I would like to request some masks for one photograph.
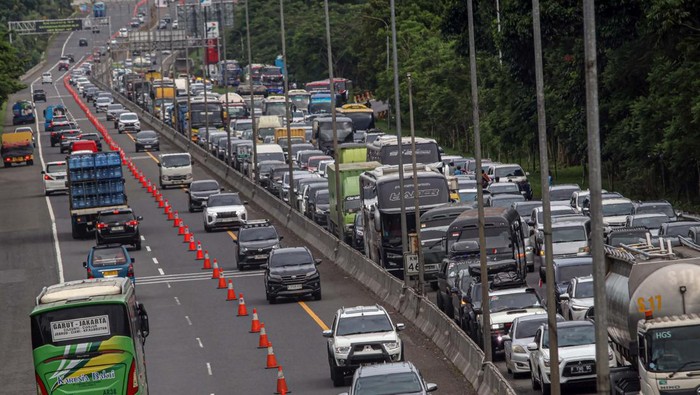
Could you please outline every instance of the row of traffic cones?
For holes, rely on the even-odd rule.
[[[195,251],[195,261],[203,261],[202,270],[212,270],[212,279],[218,280],[217,289],[227,289],[227,301],[238,301],[237,317],[248,316],[248,313],[243,294],[239,294],[237,299],[231,278],[227,284],[223,269],[219,268],[217,259],[211,260],[208,251],[204,250],[200,241],[195,241],[194,234],[189,231],[189,227],[184,224],[177,211],[173,208],[156,187],[133,163],[131,159],[127,157],[125,153],[114,141],[109,135],[107,131],[91,113],[87,111],[88,117],[101,133],[111,149],[119,152],[123,165],[127,166],[132,175],[155,200],[159,208],[163,209],[163,214],[167,216],[167,220],[173,222],[173,227],[178,229],[178,236],[183,236],[183,243],[187,243],[188,251]],[[253,314],[250,333],[259,333],[258,349],[267,349],[266,364],[265,369],[278,369],[276,394],[284,395],[290,393],[282,368],[278,363],[265,329],[265,325],[259,320],[257,309],[253,308]]]

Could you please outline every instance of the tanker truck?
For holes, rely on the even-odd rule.
[[[621,245],[617,248],[606,246],[606,258],[607,272],[605,285],[608,313],[607,330],[619,367],[611,368],[611,390],[612,394],[677,395],[700,393],[700,254],[694,249],[681,249],[677,251],[662,241],[660,245]]]

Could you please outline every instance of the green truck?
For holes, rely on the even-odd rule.
[[[342,164],[360,162],[367,162],[367,148],[366,144],[362,143],[344,143],[339,145],[338,161]]]
[[[335,164],[329,164],[327,169],[329,194],[330,211],[329,218],[329,231],[348,243],[352,236],[352,229],[356,213],[360,211],[360,196],[359,177],[363,172],[373,170],[381,165],[378,161],[368,162],[342,163],[338,166]],[[343,221],[342,227],[337,224],[338,220],[338,215],[336,209],[336,172],[339,172],[339,185],[340,209],[342,213]]]

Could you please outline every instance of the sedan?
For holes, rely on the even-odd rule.
[[[112,120],[112,121],[116,119],[116,115],[119,110],[123,110],[124,108],[121,104],[117,103],[115,103],[107,106],[106,115],[106,120],[108,121]]]
[[[48,162],[45,169],[40,173],[43,175],[44,191],[47,196],[55,192],[67,192],[68,188],[66,185],[67,165],[65,161],[55,161],[53,162]]]
[[[144,150],[150,150],[159,151],[159,139],[158,135],[155,131],[151,130],[143,130],[145,131],[138,132],[135,136],[135,151],[138,152]]]
[[[505,356],[505,361],[508,372],[513,374],[513,378],[517,378],[521,374],[526,374],[530,372],[529,358],[530,353],[526,346],[533,341],[535,333],[540,326],[547,323],[548,318],[545,312],[518,317],[514,320],[508,333],[503,337]],[[557,321],[564,321],[563,316],[556,314]]]
[[[381,394],[408,394],[423,395],[437,390],[437,384],[431,383],[426,383],[417,368],[410,362],[396,362],[394,363],[389,363],[360,366],[355,372],[350,390],[342,395]]]
[[[135,258],[130,257],[127,250],[124,246],[109,244],[111,245],[100,245],[92,247],[85,262],[83,262],[83,267],[87,270],[87,279],[96,278],[102,278],[119,277],[130,278],[132,282],[135,282],[133,263]]]

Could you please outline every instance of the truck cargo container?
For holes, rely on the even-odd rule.
[[[373,170],[382,165],[377,162],[359,162],[357,163],[349,163],[337,165],[334,163],[329,164],[327,168],[330,210],[329,228],[330,232],[349,243],[351,239],[355,216],[360,210],[360,201],[359,178],[362,173]],[[342,213],[343,220],[343,224],[338,224],[337,204],[336,200],[340,200],[340,209]],[[338,173],[340,194],[338,199],[336,196],[336,173]]]

